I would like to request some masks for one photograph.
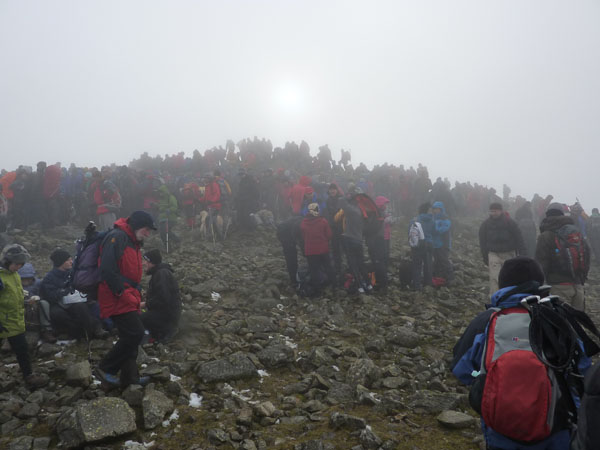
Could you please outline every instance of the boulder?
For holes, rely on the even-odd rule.
[[[174,402],[161,392],[148,387],[142,400],[142,410],[144,422],[144,428],[148,430],[152,429],[161,424],[166,414],[172,412],[174,408]]]
[[[79,386],[85,388],[89,386],[91,382],[92,378],[92,373],[89,361],[85,360],[80,362],[69,365],[66,371],[65,378],[66,383],[71,386]]]
[[[79,447],[83,444],[92,443],[105,439],[124,435],[136,431],[135,413],[124,400],[114,397],[102,397],[79,405],[63,414],[57,421],[56,429],[61,445],[67,448]]]
[[[387,337],[387,341],[392,344],[407,348],[414,348],[418,346],[421,338],[418,334],[411,329],[406,327],[395,327],[390,333]]]
[[[475,418],[467,414],[458,411],[446,410],[439,414],[436,418],[439,423],[444,426],[453,429],[470,428],[475,422]]]
[[[238,352],[227,357],[220,359],[199,364],[197,370],[197,375],[202,379],[204,383],[227,381],[252,378],[258,376],[257,368],[248,356],[241,352]]]
[[[372,383],[381,377],[381,371],[370,358],[361,358],[353,362],[347,371],[346,380],[348,384],[354,387],[361,385],[368,387],[372,386]]]
[[[257,356],[262,364],[267,368],[274,368],[281,367],[294,362],[295,360],[295,353],[293,349],[282,343],[275,343],[270,345],[269,345],[258,353]]]

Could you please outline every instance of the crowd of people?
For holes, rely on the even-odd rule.
[[[179,245],[181,229],[186,228],[196,237],[215,241],[226,239],[229,233],[250,232],[260,225],[273,228],[282,248],[290,282],[302,296],[315,297],[330,289],[331,296],[385,292],[389,284],[391,226],[396,220],[409,224],[403,235],[411,254],[410,289],[420,291],[428,287],[452,286],[454,268],[451,259],[453,219],[490,214],[480,227],[479,242],[483,262],[489,269],[489,285],[493,308],[475,319],[455,348],[453,371],[464,384],[482,383],[478,373],[494,370],[481,345],[489,336],[490,324],[505,324],[501,311],[518,323],[519,313],[537,311],[537,300],[556,294],[566,302],[548,301],[560,312],[571,317],[570,328],[585,315],[584,285],[588,274],[592,252],[600,258],[600,214],[596,208],[589,217],[578,203],[568,206],[537,195],[529,201],[519,196],[512,198],[506,185],[500,198],[492,188],[438,178],[433,184],[426,167],[408,168],[386,164],[369,169],[363,164],[353,167],[350,152],[342,150],[342,158],[335,162],[326,144],[312,157],[307,142],[274,148],[268,140],[254,138],[193,154],[189,159],[183,153],[163,158],[143,155],[128,166],[105,166],[99,169],[38,163],[35,171],[26,166],[0,175],[0,231],[40,226],[46,229],[63,224],[83,225],[93,218],[98,227],[86,228],[86,239],[80,242],[77,255],[56,248],[49,256],[54,268],[39,280],[25,248],[18,244],[6,245],[0,258],[0,338],[7,337],[27,384],[35,388],[48,383],[47,378],[32,371],[25,336],[26,307],[36,301],[41,338],[52,343],[61,332],[75,338],[103,339],[114,329],[118,340],[96,367],[96,375],[107,385],[124,387],[149,382],[138,373],[136,359],[139,345],[146,339],[167,342],[176,334],[181,311],[181,300],[172,267],[163,262],[160,248],[142,252],[142,243],[155,230],[159,232],[164,252]],[[502,432],[489,411],[482,422],[489,448],[517,449],[524,440],[564,442],[567,420],[559,428],[547,430],[539,423],[539,434]],[[591,348],[582,348],[576,355],[569,353],[571,372],[581,377],[590,365]],[[526,338],[518,334],[511,345],[531,353],[547,367],[549,363],[533,344],[513,344]],[[151,277],[145,293],[140,285],[143,272]],[[305,257],[307,269],[298,261],[299,252]],[[81,282],[82,274],[91,276],[88,284]],[[510,371],[495,376],[514,376]],[[84,258],[83,250],[94,249]]]

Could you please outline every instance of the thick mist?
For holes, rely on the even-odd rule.
[[[499,190],[506,182],[515,194],[552,193],[558,201],[573,203],[577,195],[587,210],[600,205],[597,171],[600,129],[595,122],[600,115],[600,29],[597,25],[600,8],[598,2],[534,1],[522,2],[438,1],[422,2],[388,1],[228,1],[102,1],[4,1],[0,3],[0,146],[3,169],[13,169],[20,164],[34,165],[39,160],[97,166],[111,162],[126,163],[146,150],[152,155],[204,149],[255,135],[270,139],[276,147],[288,140],[306,140],[313,150],[327,142],[338,159],[340,148],[351,149],[354,163],[427,164],[432,175],[487,184]]]

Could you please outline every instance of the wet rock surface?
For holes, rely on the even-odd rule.
[[[0,448],[33,449],[82,447],[120,449],[130,440],[129,448],[190,449],[240,448],[245,449],[479,449],[481,441],[478,416],[468,407],[467,389],[459,384],[449,371],[453,346],[471,319],[485,307],[488,287],[486,268],[481,264],[477,240],[478,223],[456,223],[452,254],[457,281],[452,287],[413,292],[400,289],[395,271],[405,248],[405,224],[400,224],[392,232],[391,284],[386,293],[349,297],[341,290],[336,297],[299,298],[289,285],[283,257],[273,232],[260,230],[253,234],[232,234],[225,244],[206,243],[190,233],[181,233],[185,245],[163,258],[174,265],[185,305],[178,335],[167,344],[147,344],[141,349],[138,360],[141,374],[152,380],[146,387],[132,385],[125,389],[104,390],[91,371],[111,346],[116,337],[91,342],[60,340],[55,344],[40,343],[35,333],[30,333],[32,361],[36,371],[50,377],[50,384],[33,392],[25,388],[13,353],[4,349],[0,385]],[[5,237],[27,245],[39,275],[50,269],[47,256],[56,246],[69,247],[82,230],[70,226],[46,232],[34,229]],[[587,302],[593,319],[599,319],[598,285],[600,273],[594,265],[587,288]],[[161,246],[157,236],[152,237],[145,248]]]

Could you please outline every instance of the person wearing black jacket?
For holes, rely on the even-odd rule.
[[[525,245],[522,235],[517,223],[504,212],[501,203],[491,203],[489,211],[489,217],[484,221],[479,230],[479,238],[480,248],[484,264],[488,266],[489,272],[490,296],[498,290],[498,275],[503,263],[507,260],[519,255],[526,255],[527,251]]]
[[[87,302],[63,304],[62,299],[71,293],[71,289],[67,286],[69,274],[73,263],[71,256],[67,251],[60,249],[55,249],[50,256],[54,266],[52,270],[46,274],[40,285],[40,297],[48,302],[50,306],[50,318],[53,328],[59,331],[64,330],[74,338],[86,337],[91,338],[104,338],[108,333],[102,329],[100,321],[92,315]]]
[[[145,307],[146,311],[142,313],[141,319],[144,326],[150,333],[151,338],[164,343],[170,340],[176,334],[181,312],[181,301],[178,283],[173,275],[173,270],[169,264],[163,263],[161,254],[158,248],[145,253],[143,259],[146,274],[151,276],[149,283],[146,301],[142,303],[142,307]]]
[[[298,282],[298,278],[297,274],[298,270],[298,261],[297,257],[298,253],[298,244],[304,253],[304,245],[302,235],[300,229],[300,225],[303,219],[303,216],[294,216],[277,225],[276,235],[281,244],[291,285],[296,288]]]
[[[339,202],[343,195],[338,185],[334,182],[329,185],[328,192],[328,196],[326,202],[326,217],[332,231],[332,236],[330,245],[336,278],[339,285],[343,285],[342,268],[342,234],[343,230],[341,224],[335,221],[335,216],[340,209]]]

